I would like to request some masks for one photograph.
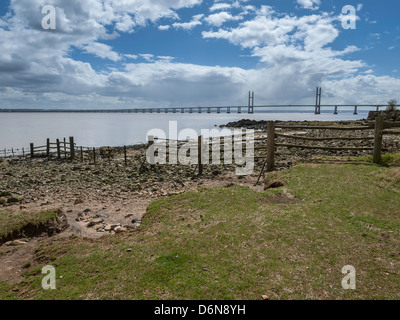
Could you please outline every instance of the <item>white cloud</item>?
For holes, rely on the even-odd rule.
[[[244,18],[241,16],[233,16],[229,13],[224,11],[214,14],[213,14],[204,19],[206,20],[206,22],[214,26],[220,27],[223,24],[227,21],[232,20],[241,20]]]
[[[302,8],[306,9],[317,10],[321,4],[321,0],[297,0],[297,2]]]
[[[254,7],[244,5],[246,1],[216,1],[214,5],[228,3],[243,13],[236,16],[244,19],[234,27],[224,28],[222,24],[234,16],[221,8],[214,16],[195,15],[190,22],[176,22],[178,15],[177,10],[200,4],[202,0],[69,0],[20,0],[11,2],[12,14],[0,19],[0,87],[3,107],[54,105],[81,107],[121,107],[173,105],[182,106],[239,104],[245,101],[249,90],[255,90],[259,104],[278,103],[312,103],[315,86],[324,86],[327,103],[380,103],[394,97],[400,86],[400,79],[393,77],[378,77],[371,74],[371,67],[362,61],[351,59],[351,54],[359,49],[353,46],[335,50],[330,47],[340,35],[336,17],[326,13],[298,16],[281,14],[269,6]],[[175,21],[172,27],[190,30],[206,21],[219,29],[202,32],[203,37],[227,41],[244,49],[259,62],[256,69],[246,69],[233,67],[203,66],[187,63],[180,63],[173,57],[135,51],[128,54],[120,53],[105,41],[113,39],[121,33],[135,32],[149,24],[155,23],[163,17],[162,24],[158,26],[158,30],[169,30],[168,19]],[[43,3],[56,5],[57,9],[57,31],[47,33],[41,29],[41,7]],[[100,71],[94,70],[90,63],[74,60],[71,53],[74,48],[107,60],[107,67]],[[244,18],[244,12],[250,14]]]
[[[168,25],[162,25],[158,26],[158,29],[162,31],[165,31],[170,29],[171,27]]]
[[[232,6],[232,4],[226,3],[216,3],[209,9],[212,13],[214,11],[230,9]]]
[[[83,46],[83,50],[87,53],[93,54],[99,57],[104,59],[108,59],[114,61],[118,61],[122,59],[118,53],[114,52],[110,46],[102,43],[97,42],[93,42]]]
[[[197,26],[202,25],[201,19],[204,17],[204,14],[200,14],[192,17],[192,21],[188,22],[180,23],[176,22],[172,24],[172,28],[173,27],[176,29],[182,29],[187,31],[192,29]]]

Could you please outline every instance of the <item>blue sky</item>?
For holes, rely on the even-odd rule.
[[[284,1],[218,0],[17,0],[4,1],[0,2],[0,108],[117,108],[245,104],[248,91],[256,91],[256,104],[312,104],[316,85],[324,88],[324,103],[381,104],[392,98],[400,99],[400,18],[400,3],[396,0],[378,1],[288,0]],[[40,26],[44,15],[41,11],[46,4],[56,8],[56,30],[45,30]],[[354,6],[357,15],[356,30],[342,28],[342,8],[347,5]]]

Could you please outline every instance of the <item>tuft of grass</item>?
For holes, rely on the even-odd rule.
[[[274,299],[400,299],[400,235],[400,193],[382,180],[381,176],[394,169],[370,164],[357,164],[317,165],[299,165],[289,171],[271,174],[271,178],[283,180],[287,183],[284,187],[260,193],[247,187],[237,186],[203,189],[157,200],[150,204],[141,227],[128,233],[96,239],[73,238],[67,241],[48,242],[37,251],[35,261],[55,266],[57,274],[57,289],[44,291],[41,287],[40,267],[27,271],[25,281],[12,287],[0,285],[0,299],[8,296],[13,288],[22,293],[24,298],[38,299],[261,299],[262,294]],[[355,266],[357,274],[357,290],[344,290],[340,284],[344,276],[341,271],[345,265]],[[297,199],[302,201],[269,201],[275,197]]]

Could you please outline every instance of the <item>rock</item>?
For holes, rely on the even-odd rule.
[[[10,241],[6,243],[6,245],[11,246],[26,245],[28,242],[20,240],[13,240],[15,241]]]
[[[94,219],[89,222],[87,226],[87,228],[90,228],[96,225],[100,224],[104,222],[104,220],[100,218],[96,219]]]
[[[127,228],[120,226],[119,226],[114,229],[115,233],[122,233],[127,231]]]
[[[266,295],[262,295],[262,299],[265,300],[269,300],[269,297]]]
[[[82,204],[83,202],[83,200],[81,199],[75,199],[74,204],[75,205]]]
[[[105,226],[104,231],[110,232],[112,230],[112,226],[110,225],[106,225],[106,228]]]
[[[96,213],[96,217],[101,218],[105,218],[105,214],[101,213]]]

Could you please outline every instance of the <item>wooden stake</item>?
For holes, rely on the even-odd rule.
[[[34,144],[32,143],[30,143],[30,150],[31,158],[35,157],[34,156]]]
[[[269,121],[267,125],[267,172],[270,172],[274,170],[275,164],[275,124],[273,121]]]
[[[69,137],[70,150],[70,154],[71,160],[74,160],[75,156],[75,150],[74,137]]]
[[[374,146],[373,161],[374,163],[379,164],[382,160],[382,143],[384,124],[384,120],[383,116],[379,115],[376,119],[375,126]]]
[[[202,148],[203,140],[203,136],[199,136],[198,139],[198,161],[199,175],[202,175],[203,173],[202,155]]]
[[[56,140],[57,150],[57,156],[59,160],[61,158],[61,154],[60,141],[59,139]]]

